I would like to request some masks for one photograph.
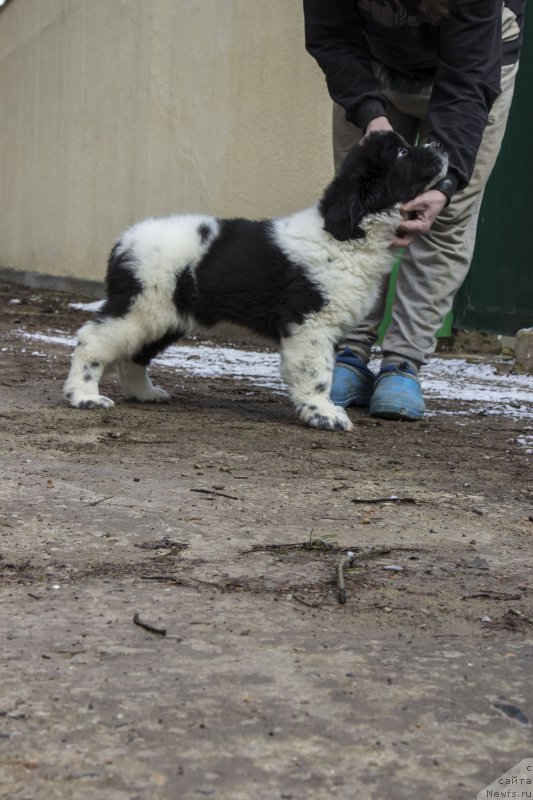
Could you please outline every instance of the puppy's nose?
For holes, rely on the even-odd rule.
[[[435,140],[427,143],[423,146],[427,147],[431,147],[437,149],[442,150],[442,145],[439,141]]]

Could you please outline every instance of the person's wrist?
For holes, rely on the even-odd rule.
[[[448,205],[450,201],[450,199],[446,193],[441,189],[436,187],[432,190],[435,191],[442,198],[443,206],[444,207]]]
[[[450,203],[458,185],[458,180],[453,173],[448,173],[445,177],[438,181],[432,188],[442,193],[446,198],[446,206]]]

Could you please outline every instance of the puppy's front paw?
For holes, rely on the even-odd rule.
[[[114,402],[109,398],[103,395],[85,396],[80,396],[66,391],[65,396],[72,407],[84,410],[103,409],[108,409],[114,406]]]
[[[314,404],[305,404],[300,411],[300,416],[303,422],[316,429],[334,431],[350,431],[353,426],[349,418],[344,409],[328,401]]]
[[[315,413],[309,420],[308,424],[312,427],[322,430],[335,431],[350,431],[353,426],[347,415],[343,410],[339,409],[339,411],[333,414],[325,414]]]

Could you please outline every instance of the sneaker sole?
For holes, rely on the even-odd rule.
[[[370,416],[394,420],[418,421],[424,417],[424,411],[420,412],[405,408],[399,409],[397,407],[389,406],[381,406],[381,407],[370,409]]]

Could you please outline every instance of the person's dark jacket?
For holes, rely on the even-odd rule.
[[[433,82],[429,107],[429,140],[438,140],[449,154],[449,176],[440,187],[450,197],[457,188],[464,188],[469,182],[490,109],[500,90],[501,66],[518,60],[521,37],[501,45],[502,0],[450,0],[447,14],[437,26],[421,20],[417,0],[304,0],[306,48],[324,71],[330,96],[345,109],[346,118],[363,130],[373,118],[386,115],[380,82],[375,75],[372,62],[383,65],[389,74],[414,85]],[[521,27],[526,0],[506,0],[505,4],[513,11]]]

